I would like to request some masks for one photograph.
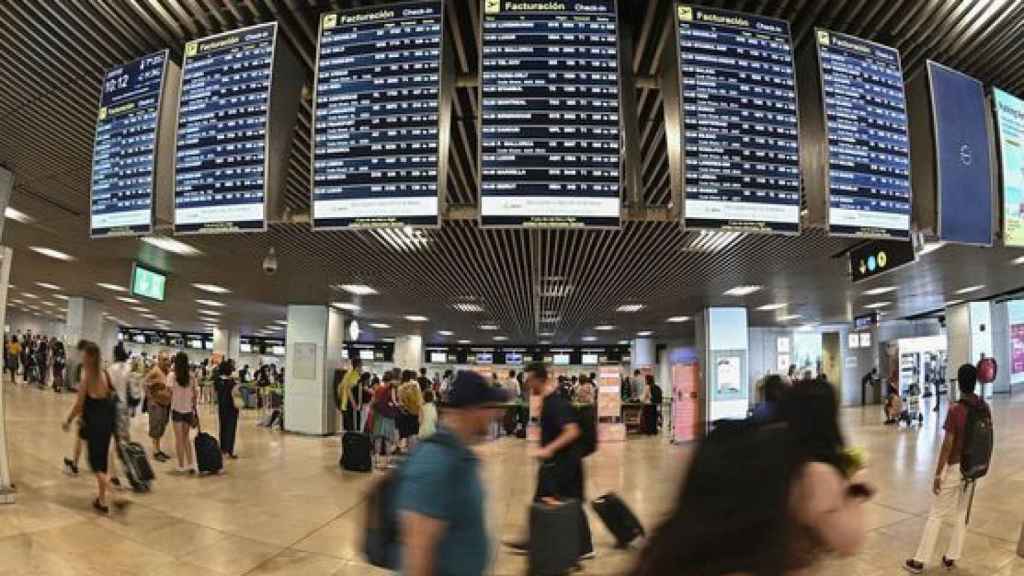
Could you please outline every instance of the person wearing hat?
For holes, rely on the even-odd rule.
[[[484,512],[485,496],[479,470],[479,460],[470,447],[487,437],[491,424],[501,413],[500,405],[508,399],[505,390],[490,386],[480,374],[464,370],[456,376],[449,393],[448,402],[434,435],[420,444],[401,468],[397,498],[402,542],[401,559],[402,573],[411,576],[484,574],[490,562],[490,544]]]

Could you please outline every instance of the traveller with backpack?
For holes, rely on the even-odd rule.
[[[924,570],[925,564],[931,561],[944,520],[949,520],[955,525],[948,549],[941,559],[945,568],[952,569],[961,556],[976,481],[988,473],[993,446],[993,425],[991,412],[988,406],[975,392],[979,371],[969,363],[959,367],[957,377],[961,400],[950,407],[944,427],[945,433],[933,482],[934,501],[917,550],[913,558],[907,560],[903,566],[908,571],[917,575]]]

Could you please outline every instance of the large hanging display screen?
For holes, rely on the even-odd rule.
[[[910,157],[906,101],[900,56],[898,50],[854,37],[818,29],[816,39],[827,140],[828,227],[832,234],[909,239],[911,208]]]
[[[441,0],[374,7],[322,15],[319,40],[313,138],[312,222],[315,229],[375,226],[438,225],[439,213],[439,142],[443,8]]]
[[[529,2],[514,0],[485,0],[482,24],[481,84],[480,197],[481,225],[486,226],[513,226],[614,227],[620,224],[620,132],[616,2],[612,0],[591,0],[587,2]]]
[[[268,122],[277,24],[267,23],[186,43],[182,70],[175,171],[175,233],[265,230],[266,224]]]
[[[996,111],[1001,160],[1001,172],[1003,207],[1003,241],[1006,246],[1024,247],[1024,101],[999,89],[993,89],[993,98]]]
[[[164,50],[109,70],[104,76],[93,151],[91,194],[91,236],[96,237],[120,235],[145,234],[152,231],[157,157],[157,134],[160,121],[163,91],[169,52]]]
[[[677,14],[684,157],[684,216],[686,227],[767,232],[799,233],[800,199],[797,102],[789,25],[785,21],[699,7],[679,5]]]

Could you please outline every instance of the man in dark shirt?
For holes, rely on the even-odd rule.
[[[543,397],[540,421],[541,429],[541,443],[534,455],[541,462],[534,501],[553,503],[574,499],[581,503],[579,526],[578,557],[583,560],[595,557],[589,524],[582,506],[584,499],[584,477],[580,447],[577,441],[581,436],[581,429],[572,405],[559,393],[557,384],[550,380],[546,366],[542,363],[533,363],[526,368],[526,384],[533,394]],[[506,543],[513,552],[525,553],[529,551],[529,542],[521,543]]]
[[[909,572],[919,574],[924,570],[924,563],[931,560],[944,520],[950,520],[955,527],[946,553],[941,560],[946,569],[952,569],[961,555],[966,531],[966,520],[969,502],[968,483],[961,477],[960,464],[963,452],[969,410],[979,409],[989,413],[989,407],[975,392],[977,380],[977,369],[968,363],[958,369],[957,379],[962,401],[950,406],[944,426],[945,436],[941,447],[933,484],[933,492],[936,497],[928,517],[917,552],[914,557],[906,561],[904,566]]]

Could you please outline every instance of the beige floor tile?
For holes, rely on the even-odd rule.
[[[285,550],[280,554],[267,560],[246,574],[256,576],[304,576],[333,574],[345,567],[345,562],[337,558],[294,550]]]
[[[228,536],[209,545],[194,550],[188,553],[187,560],[192,563],[227,575],[240,575],[246,573],[284,549],[267,544],[233,536]]]

